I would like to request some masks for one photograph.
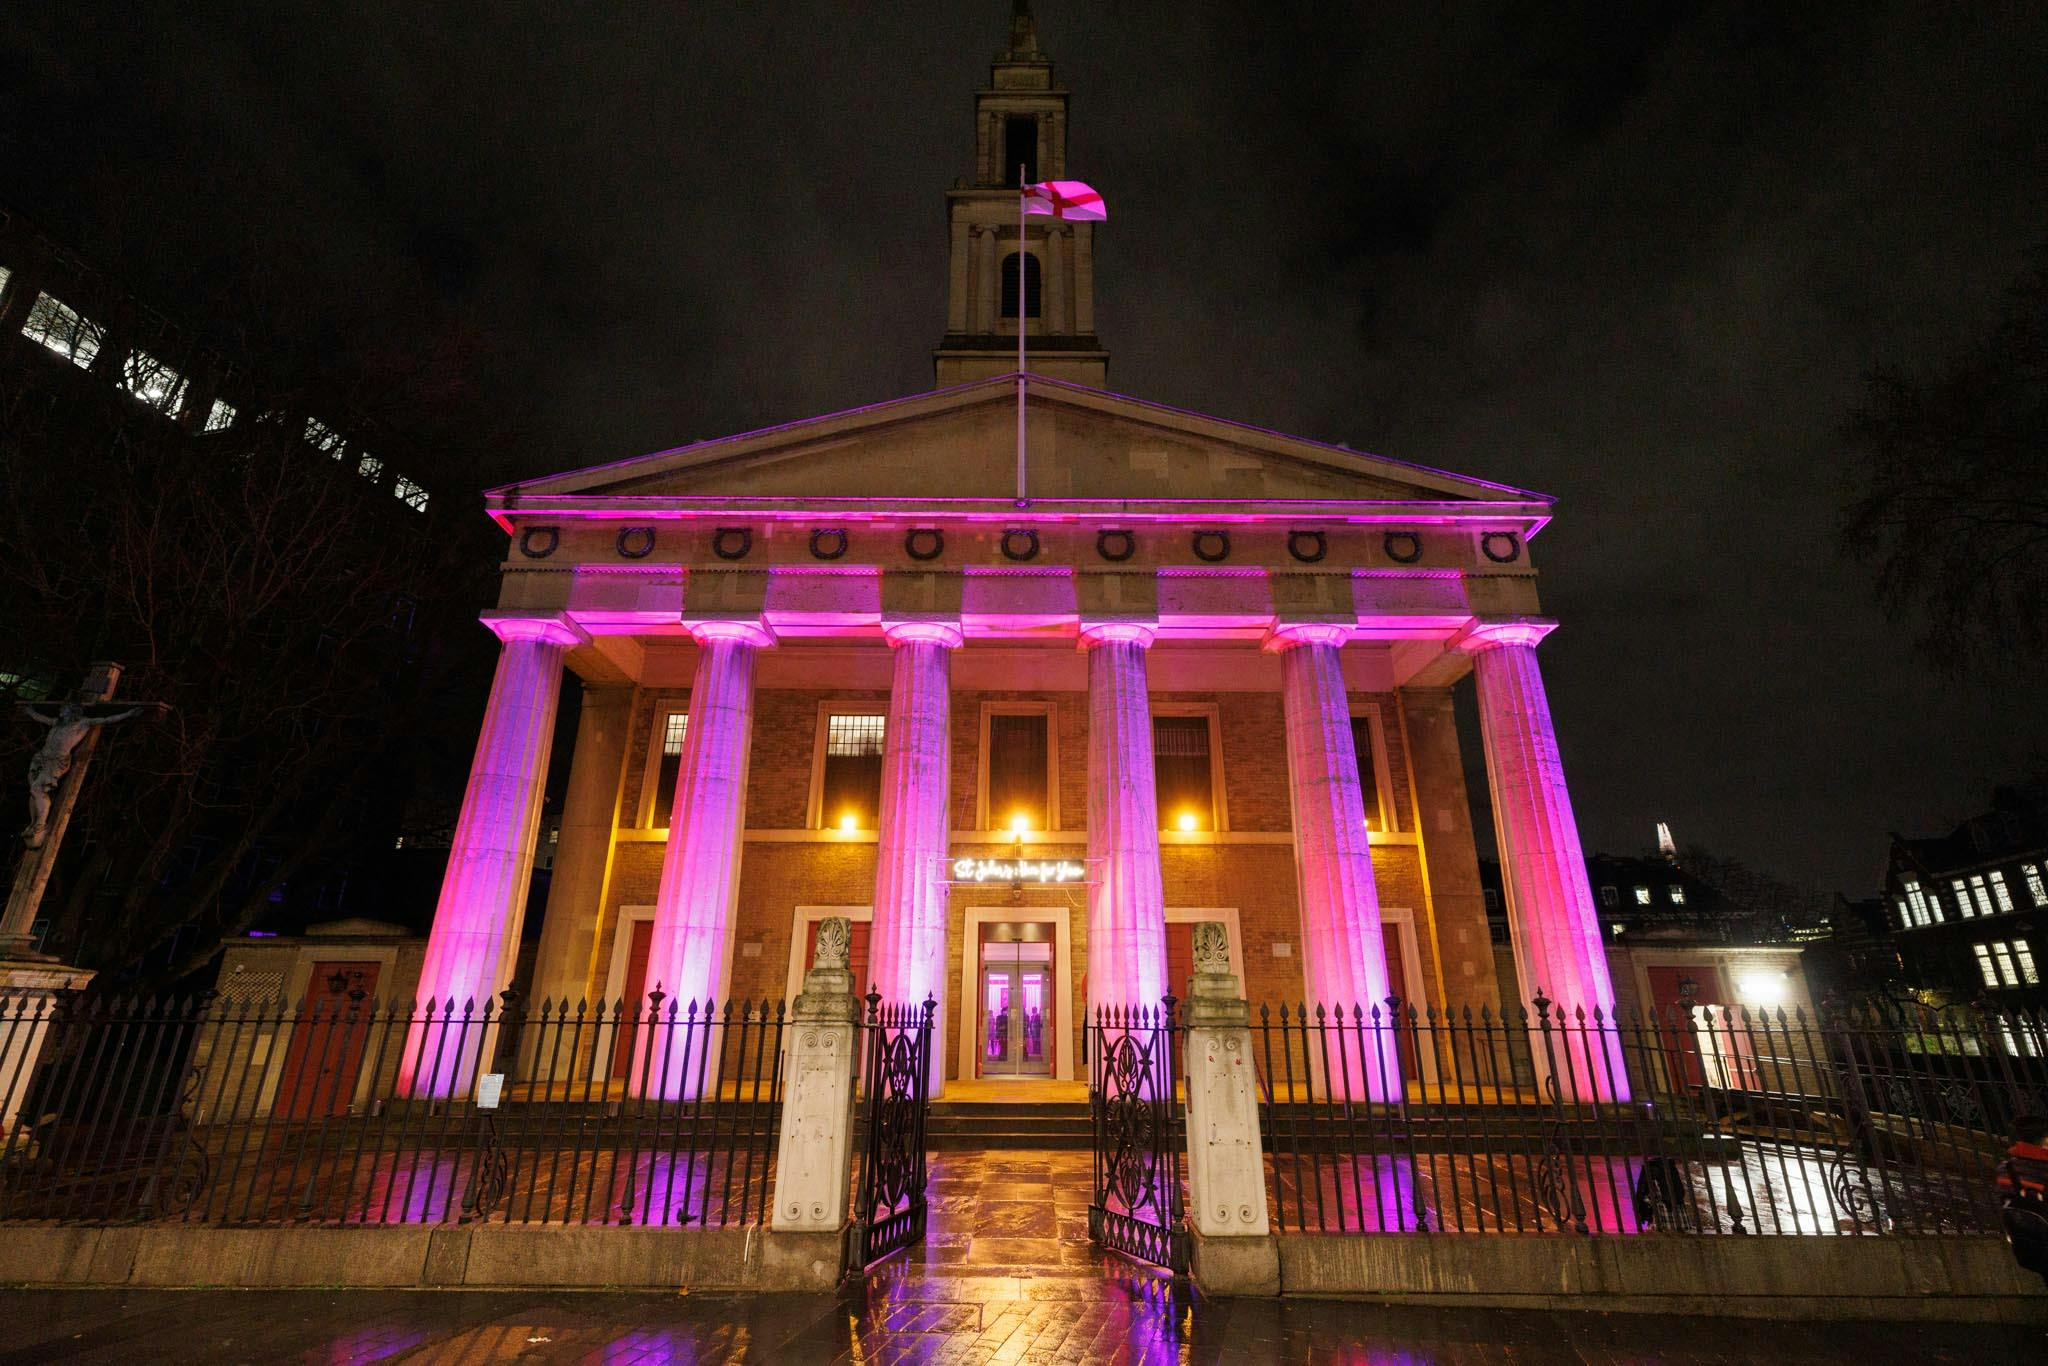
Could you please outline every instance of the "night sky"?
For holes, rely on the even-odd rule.
[[[1104,191],[1113,219],[1098,236],[1098,317],[1118,391],[1557,494],[1557,520],[1535,543],[1547,609],[1564,622],[1543,657],[1587,848],[1637,851],[1665,819],[1681,839],[1856,895],[1875,888],[1890,830],[1944,830],[2048,749],[2040,678],[1947,679],[1913,657],[1834,546],[1845,470],[1839,431],[1874,363],[1928,368],[1982,333],[2048,227],[2048,6],[1998,3],[1661,6],[1176,4],[1040,3],[1041,40],[1074,98],[1069,170]],[[364,303],[349,322],[386,347],[458,331],[482,349],[476,401],[522,417],[494,480],[587,464],[924,389],[943,320],[943,189],[971,169],[971,94],[1007,35],[1008,4],[302,4],[38,4],[0,24],[0,198],[180,317],[253,275]]]

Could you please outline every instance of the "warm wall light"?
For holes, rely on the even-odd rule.
[[[1021,813],[1012,816],[1008,826],[1014,835],[1021,836],[1029,827],[1028,817]]]
[[[1197,828],[1197,817],[1192,811],[1182,811],[1178,816],[1176,822],[1178,829],[1182,832],[1194,832]]]
[[[1744,975],[1737,980],[1738,997],[1742,1004],[1770,1007],[1782,1004],[1786,997],[1788,984],[1785,973],[1752,972]]]
[[[844,832],[851,832],[857,829],[857,818],[855,814],[849,812],[842,815],[839,820],[839,829]]]

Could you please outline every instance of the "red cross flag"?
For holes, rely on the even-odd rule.
[[[1023,209],[1026,214],[1045,215],[1068,220],[1106,221],[1106,207],[1100,194],[1083,181],[1057,180],[1027,185],[1023,191]]]

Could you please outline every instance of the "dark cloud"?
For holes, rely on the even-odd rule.
[[[1109,195],[1098,309],[1117,389],[1558,493],[1559,519],[1536,546],[1560,632],[1546,648],[1548,676],[1588,843],[1634,849],[1658,819],[1727,852],[1856,891],[1874,882],[1886,827],[1932,828],[1964,813],[2048,740],[2037,680],[1942,681],[1911,659],[1832,546],[1843,473],[1836,432],[1874,361],[1929,366],[1984,327],[2045,225],[2048,12],[2031,5],[1322,6],[1128,3],[1039,5],[1043,37],[1074,97],[1073,166]],[[9,14],[0,101],[3,196],[149,292],[263,269],[385,299],[384,317],[474,329],[491,343],[486,393],[534,414],[505,476],[604,459],[925,387],[942,313],[942,188],[968,168],[970,92],[1005,33],[1005,5],[404,5],[135,6],[76,3]]]

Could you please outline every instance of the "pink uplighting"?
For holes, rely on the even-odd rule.
[[[730,935],[738,885],[753,712],[754,668],[757,651],[774,643],[765,627],[751,622],[694,622],[689,629],[699,648],[673,804],[670,833],[662,864],[646,976],[650,990],[658,988],[684,1012],[690,1003],[722,1007],[728,994]],[[695,1083],[695,1071],[657,1058],[650,1066],[637,1059],[631,1069],[636,1084],[666,1099],[687,1098]]]
[[[1301,623],[1276,626],[1266,645],[1281,654],[1286,742],[1291,783],[1305,976],[1310,1005],[1342,1012],[1384,1010],[1389,987],[1380,912],[1352,734],[1349,700],[1338,657],[1349,631],[1332,623]],[[1341,1054],[1332,1065],[1345,1069],[1345,1094],[1368,1094],[1376,1101],[1398,1100],[1404,1094],[1396,1056],[1366,1068],[1357,1054]]]
[[[950,656],[963,640],[960,628],[943,622],[891,623],[884,631],[893,651],[893,676],[884,747],[875,895],[869,957],[874,987],[888,1003],[921,1002],[929,996],[940,1003],[934,1017],[935,1038],[944,1039],[950,742],[949,727]],[[943,1092],[945,1050],[932,1049],[931,1095]]]
[[[553,618],[487,618],[485,622],[504,642],[461,807],[417,989],[422,1001],[432,1000],[438,1016],[452,1000],[455,1025],[413,1023],[401,1063],[400,1089],[408,1095],[439,1098],[465,1096],[472,1086],[478,1049],[460,1042],[462,1010],[470,1002],[479,1014],[510,981],[529,881],[566,650],[583,638],[575,629]]]
[[[1472,656],[1501,858],[1520,979],[1529,995],[1543,994],[1569,1019],[1578,1011],[1613,1019],[1614,997],[1604,946],[1534,646],[1555,626],[1546,620],[1520,619],[1474,625],[1458,642]],[[1626,1100],[1630,1093],[1618,1039],[1612,1030],[1600,1032],[1607,1057],[1573,1061],[1584,1099]],[[1540,1044],[1532,1050],[1539,1070],[1546,1068]]]
[[[1148,625],[1122,622],[1085,624],[1081,631],[1089,668],[1089,732],[1088,860],[1095,877],[1088,896],[1088,1003],[1091,1013],[1099,1006],[1157,1006],[1168,990],[1151,715],[1147,688],[1146,655],[1155,633]]]

